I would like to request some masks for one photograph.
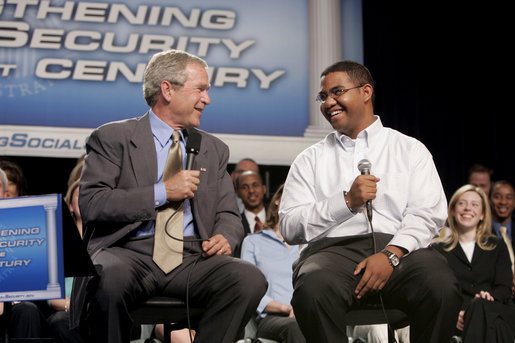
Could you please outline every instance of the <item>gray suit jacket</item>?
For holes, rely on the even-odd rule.
[[[87,154],[80,183],[79,207],[85,228],[84,239],[93,262],[97,252],[104,248],[115,245],[145,221],[155,220],[157,211],[154,205],[154,185],[157,181],[157,160],[154,141],[150,126],[149,113],[141,117],[106,124],[94,130],[87,142]],[[237,250],[243,238],[242,222],[237,208],[232,182],[226,170],[229,154],[228,146],[215,137],[201,130],[197,130],[202,136],[201,150],[194,160],[193,169],[200,170],[200,183],[192,202],[192,209],[199,237],[206,239],[221,233],[228,241],[233,251]],[[74,284],[72,314],[73,324],[77,324],[84,303],[87,280],[81,279]]]

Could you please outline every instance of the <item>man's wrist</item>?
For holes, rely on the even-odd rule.
[[[346,202],[347,207],[352,214],[357,214],[358,212],[359,211],[355,211],[350,205],[348,192],[344,190],[343,192],[344,196],[345,204]]]
[[[400,264],[400,260],[399,256],[392,252],[386,249],[384,249],[379,252],[387,256],[389,264],[394,268],[395,268]]]
[[[395,245],[389,245],[384,248],[384,249],[389,251],[393,253],[399,257],[400,260],[404,255],[406,255],[408,251],[405,249]]]

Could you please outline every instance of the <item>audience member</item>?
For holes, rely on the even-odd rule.
[[[491,192],[490,199],[490,203],[492,211],[492,219],[493,231],[496,235],[501,237],[501,228],[503,225],[506,229],[507,235],[510,241],[513,242],[512,238],[513,230],[513,214],[515,203],[513,186],[507,180],[501,180],[494,183]]]
[[[291,246],[285,242],[279,230],[279,218],[278,211],[283,189],[282,184],[273,196],[269,205],[266,221],[262,230],[246,237],[242,245],[242,259],[250,262],[258,267],[265,276],[268,282],[268,290],[257,308],[258,314],[257,337],[270,339],[282,342],[297,343],[306,342],[295,319],[293,309],[290,303],[293,292],[292,281],[292,264],[299,257],[298,246]],[[239,179],[246,173],[256,173],[252,172],[243,172]]]
[[[321,90],[317,98],[322,113],[335,130],[318,143],[303,151],[293,162],[286,181],[280,209],[280,228],[285,240],[291,244],[307,244],[294,268],[294,291],[292,303],[298,323],[308,342],[347,342],[345,319],[346,313],[351,306],[366,300],[368,294],[379,292],[386,306],[403,310],[410,317],[410,341],[415,342],[448,342],[451,337],[461,301],[456,278],[442,256],[428,246],[444,224],[446,216],[446,198],[431,155],[425,146],[415,139],[383,126],[379,116],[373,114],[373,80],[368,70],[360,64],[343,60],[332,65],[322,73]],[[356,165],[364,158],[372,164],[371,175],[361,175]],[[366,220],[373,215],[372,226]]]
[[[514,271],[513,277],[512,296],[515,301],[515,261],[513,241],[513,212],[515,207],[514,192],[513,186],[507,180],[501,180],[494,183],[490,195],[490,204],[492,211],[492,232],[503,239],[507,245],[511,263],[512,271]]]
[[[79,186],[81,171],[83,167],[84,163],[84,159],[80,158],[75,166],[72,170],[69,177],[68,182],[68,188],[64,198],[65,202],[76,225],[78,230],[81,237],[83,236],[83,228],[82,219],[80,214],[79,201]]]
[[[66,343],[81,343],[84,341],[81,335],[77,329],[71,329],[70,324],[70,301],[73,281],[73,277],[65,277],[65,298],[50,300],[49,304],[55,312],[50,315],[47,320],[50,332],[56,337],[57,342]],[[82,225],[82,221],[78,204],[80,171],[77,174],[77,170],[81,169],[84,162],[81,158],[72,171],[68,181],[70,183],[64,199],[81,237],[83,232]]]
[[[462,332],[463,342],[513,342],[515,338],[515,308],[511,302],[512,274],[510,268],[511,264],[506,246],[502,240],[491,233],[491,215],[487,196],[481,188],[471,185],[465,185],[458,189],[451,198],[448,210],[448,222],[451,234],[433,245],[447,260],[449,265],[454,271],[460,284],[464,300],[456,324],[457,329]]]
[[[3,302],[0,302],[0,342],[4,342],[3,338],[5,337],[5,333],[7,329],[8,325],[7,315],[4,315],[5,311],[5,307]],[[0,200],[2,198],[1,194],[0,196]]]
[[[8,183],[7,177],[5,172],[0,168],[0,199],[2,199],[6,196],[6,192],[5,188]],[[5,307],[3,302],[0,302],[0,333],[3,334],[3,330],[8,326],[5,319],[4,313]]]
[[[16,302],[10,303],[9,337],[13,339],[36,338],[48,337],[48,332],[46,322],[46,318],[50,312],[48,304],[44,301],[39,301],[31,302],[28,301],[24,302]],[[3,167],[0,171],[0,198],[16,197],[24,194],[24,184],[25,180],[22,172],[18,165],[10,161],[1,161]],[[16,182],[10,184],[10,180],[3,168],[10,171],[10,175],[15,178]],[[2,303],[2,310],[5,305]]]
[[[145,69],[143,90],[145,98],[151,109],[142,117],[106,124],[93,131],[87,142],[87,153],[80,183],[79,203],[84,226],[84,237],[93,261],[99,267],[99,277],[74,283],[71,311],[74,325],[80,317],[88,330],[91,342],[129,342],[131,321],[129,311],[150,296],[158,294],[185,298],[189,293],[190,302],[206,308],[198,324],[195,340],[199,342],[234,342],[240,336],[266,290],[266,280],[255,266],[231,256],[243,239],[243,230],[236,204],[234,190],[227,168],[229,153],[228,147],[214,136],[194,128],[200,125],[201,114],[210,101],[208,90],[210,86],[205,61],[195,56],[176,49],[155,54]],[[203,138],[200,151],[193,164],[193,170],[183,170],[186,163],[185,140],[196,136]],[[173,236],[178,243],[171,243]]]
[[[76,181],[80,179],[81,174],[84,163],[85,154],[82,154],[77,160],[76,164],[70,173],[67,183],[68,188]]]
[[[0,167],[0,198],[6,198],[7,196],[7,191],[8,179],[6,173]]]
[[[244,158],[236,164],[234,169],[231,173],[231,179],[232,179],[235,191],[237,192],[236,181],[240,174],[245,171],[253,171],[259,174],[259,167],[257,163],[253,159],[249,158]],[[238,195],[236,199],[239,213],[243,212],[245,207],[241,198]]]
[[[50,307],[46,301],[26,301],[22,302],[13,302],[11,306],[9,330],[9,335],[10,339],[32,339],[50,337],[46,320],[51,311]]]
[[[481,188],[485,193],[488,196],[490,193],[493,171],[492,169],[480,164],[474,164],[468,171],[468,183]]]
[[[7,176],[8,182],[5,190],[7,193],[6,197],[9,198],[27,195],[27,182],[22,169],[16,162],[9,160],[0,160],[0,168],[3,169]]]
[[[244,205],[244,209],[242,213],[242,221],[245,232],[245,235],[259,231],[263,228],[263,224],[266,218],[265,204],[264,200],[266,191],[266,187],[263,183],[262,179],[259,173],[249,170],[241,173],[237,179],[236,182],[237,195],[241,198]]]

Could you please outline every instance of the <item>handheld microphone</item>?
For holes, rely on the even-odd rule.
[[[365,159],[363,159],[359,161],[358,166],[358,170],[360,171],[361,175],[370,175],[371,164],[369,160]],[[365,204],[367,213],[367,216],[370,222],[372,221],[372,211],[371,200],[367,200]]]
[[[193,130],[189,132],[189,133],[185,149],[187,154],[186,169],[187,170],[191,170],[192,168],[195,157],[199,152],[201,144],[202,137],[201,134],[194,130]]]

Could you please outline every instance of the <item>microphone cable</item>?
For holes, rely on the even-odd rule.
[[[198,262],[202,256],[202,252],[196,254],[191,254],[193,256],[197,255],[191,267],[188,271],[186,282],[186,297],[185,301],[186,305],[186,313],[188,330],[190,341],[192,343],[193,341],[191,323],[190,313],[189,298],[189,289],[190,277]],[[167,236],[175,240],[183,242],[200,242],[209,241],[209,239],[194,238],[190,239],[184,239],[178,238],[172,235],[168,230],[168,225],[170,221],[184,205],[184,200],[178,208],[174,209],[173,213],[169,216],[165,224],[165,232]],[[166,332],[163,334],[167,334]]]
[[[384,304],[384,303],[381,292],[379,290],[378,294],[382,310],[386,321],[388,334],[388,342],[391,343],[397,343],[397,340],[396,340],[394,331],[388,318]],[[378,253],[377,248],[375,233],[372,222],[371,217],[366,214],[365,215],[368,223],[372,233],[372,237],[373,249],[374,254]]]

